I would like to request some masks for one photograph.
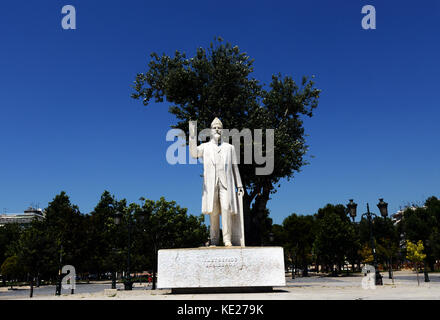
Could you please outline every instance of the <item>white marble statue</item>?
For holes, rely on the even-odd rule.
[[[221,121],[216,117],[211,124],[211,138],[209,142],[203,143],[197,147],[195,122],[190,121],[189,125],[190,133],[190,141],[189,145],[190,153],[193,158],[203,158],[204,175],[202,202],[202,214],[210,214],[210,231],[211,245],[216,246],[219,242],[219,227],[220,213],[222,217],[222,225],[223,241],[226,246],[244,246],[244,235],[242,197],[244,192],[238,168],[236,154],[234,146],[226,142],[222,142],[221,135],[223,127]]]

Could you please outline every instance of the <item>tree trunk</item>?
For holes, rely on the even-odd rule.
[[[255,236],[256,231],[255,230],[255,225],[254,225],[251,213],[250,206],[250,202],[249,196],[245,193],[245,194],[243,198],[243,209],[244,223],[245,239],[245,243],[247,246],[254,245],[256,241]]]
[[[424,281],[426,282],[430,282],[430,281],[427,269],[427,264],[425,260],[424,267]]]
[[[153,266],[152,282],[152,290],[155,290],[156,288],[156,280],[157,262],[157,251],[155,247],[154,251]]]
[[[393,279],[392,270],[392,257],[390,257],[389,262],[389,279]]]
[[[419,278],[418,270],[418,266],[416,262],[415,264],[416,276],[417,276],[418,286],[420,285]]]
[[[265,181],[260,188],[256,187],[262,192],[256,193],[255,199],[251,210],[251,204],[253,199],[246,192],[243,198],[243,209],[245,224],[245,237],[246,245],[253,246],[262,246],[262,239],[263,235],[262,224],[264,220],[266,212],[266,208],[272,186],[270,181]]]
[[[34,297],[33,296],[33,290],[34,282],[34,278],[32,275],[30,285],[30,298]]]
[[[110,288],[115,289],[116,289],[116,275],[115,271],[112,271],[112,287]]]
[[[308,277],[308,266],[306,263],[304,266],[303,264],[303,268],[302,275],[304,277]]]

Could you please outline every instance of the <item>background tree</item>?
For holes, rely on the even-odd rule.
[[[88,233],[86,246],[89,259],[88,261],[87,270],[92,273],[97,274],[100,279],[105,272],[116,272],[120,266],[117,255],[120,254],[120,249],[127,247],[123,245],[125,242],[120,229],[116,227],[114,220],[116,212],[124,212],[127,206],[125,199],[118,201],[111,195],[109,191],[104,191],[98,203],[87,219],[88,221],[86,229]]]
[[[143,202],[141,206],[134,203],[130,204],[128,211],[133,212],[136,223],[136,229],[142,232],[138,233],[137,248],[137,253],[141,251],[150,255],[150,259],[146,260],[152,263],[151,267],[153,271],[153,289],[155,289],[156,282],[157,262],[157,253],[159,249],[166,248],[183,248],[203,246],[208,241],[208,228],[203,224],[204,220],[203,215],[196,217],[191,215],[187,215],[187,209],[181,207],[174,201],[166,201],[163,196],[157,201],[141,198]]]
[[[23,229],[18,223],[10,223],[0,227],[0,265],[9,257],[13,255],[16,250],[13,248],[17,243],[20,237],[20,235]]]
[[[365,264],[372,264],[374,261],[374,257],[372,253],[372,248],[367,244],[369,243],[366,243],[362,245],[362,246],[359,253],[362,259],[362,262]]]
[[[44,222],[44,229],[51,243],[52,248],[56,251],[56,257],[51,262],[56,263],[58,272],[54,273],[54,278],[57,278],[57,285],[61,286],[61,269],[63,265],[72,265],[75,267],[77,274],[83,273],[86,267],[85,263],[88,261],[89,250],[87,246],[88,242],[85,222],[86,218],[81,213],[78,206],[72,204],[66,193],[63,190],[60,194],[56,195],[45,210],[46,213]]]
[[[54,243],[46,229],[46,225],[44,221],[33,221],[32,226],[24,231],[19,239],[18,252],[19,263],[23,266],[24,270],[29,276],[31,289],[30,294],[31,298],[33,294],[34,278],[39,277],[41,273],[45,274],[50,273],[54,274],[58,270],[57,257],[58,257],[56,247],[53,246]]]
[[[424,249],[423,243],[420,239],[417,243],[417,244],[407,240],[406,243],[407,254],[406,256],[408,260],[412,261],[415,265],[415,269],[417,276],[418,286],[419,284],[418,267],[419,263],[420,263],[425,260],[426,256],[427,255],[423,253]]]
[[[349,232],[352,237],[352,242],[353,240],[351,247],[348,248],[346,255],[347,260],[350,262],[351,266],[352,272],[356,272],[355,266],[357,263],[358,271],[360,271],[361,267],[361,263],[362,257],[360,253],[360,251],[362,248],[361,242],[359,236],[359,226],[356,222],[351,224],[353,230]]]
[[[283,226],[278,224],[273,224],[271,227],[271,231],[273,234],[274,238],[273,245],[278,246],[283,246],[287,241],[287,236],[286,234]]]
[[[317,107],[320,91],[314,87],[314,82],[303,77],[300,86],[289,76],[273,75],[272,80],[267,89],[263,88],[259,81],[251,76],[253,69],[253,60],[236,46],[224,42],[220,37],[207,48],[198,48],[194,56],[188,59],[186,54],[176,51],[174,57],[152,53],[147,72],[137,74],[134,86],[135,92],[131,96],[136,99],[141,99],[144,105],[148,105],[153,98],[157,102],[168,101],[171,105],[169,110],[179,121],[171,127],[183,129],[188,135],[188,120],[198,120],[198,128],[209,128],[215,115],[221,118],[224,128],[249,129],[275,129],[274,170],[271,175],[255,175],[255,169],[260,166],[253,160],[252,164],[240,163],[239,167],[245,192],[244,199],[245,234],[247,245],[258,245],[262,243],[261,230],[265,225],[266,206],[271,194],[275,192],[282,178],[291,179],[307,161],[305,157],[308,148],[306,144],[302,116],[312,117],[313,109]],[[240,148],[240,159],[243,159],[243,148]],[[266,150],[264,137],[262,150]]]
[[[429,254],[427,258],[427,262],[429,263],[431,271],[435,269],[435,261],[440,260],[440,200],[436,197],[433,196],[428,198],[425,202],[425,206],[427,213],[430,218],[430,220],[433,224],[432,226],[430,235],[426,242],[427,244]]]
[[[312,261],[312,248],[316,233],[316,222],[314,216],[308,215],[297,215],[294,213],[284,219],[283,226],[285,233],[285,241],[284,246],[292,265],[292,274],[297,266],[301,267],[303,276],[308,276],[308,268]]]
[[[314,247],[319,261],[327,266],[331,269],[333,274],[340,272],[347,258],[347,254],[350,250],[352,246],[356,243],[357,237],[355,230],[346,213],[345,206],[340,204],[336,205],[328,204],[323,208],[319,209],[317,215],[317,232]],[[333,267],[337,265],[337,270]]]
[[[373,220],[373,224],[372,228],[374,237],[376,241],[376,247],[378,255],[378,262],[388,265],[389,274],[389,278],[392,278],[392,262],[397,260],[399,255],[400,249],[399,243],[400,237],[397,229],[391,219],[380,217],[375,217]]]
[[[281,246],[285,249],[283,250],[284,254],[284,266],[285,270],[288,270],[290,266],[291,267],[293,268],[293,261],[290,260],[290,256],[292,256],[292,254],[288,252],[286,244],[287,244],[287,235],[283,226],[278,224],[273,224],[271,227],[271,231],[273,235],[273,240],[274,238],[272,245],[277,246]],[[291,276],[294,276],[293,272]]]
[[[401,223],[401,227],[403,231],[405,239],[411,241],[411,242],[422,241],[426,256],[425,255],[426,260],[424,264],[424,269],[425,281],[429,283],[429,278],[427,269],[427,265],[431,265],[433,269],[434,257],[432,245],[429,240],[434,238],[433,234],[435,230],[436,223],[436,219],[426,207],[418,207],[414,209],[408,208],[404,211]]]
[[[258,230],[259,238],[261,242],[261,245],[273,245],[272,241],[271,243],[270,235],[272,232],[273,221],[270,217],[270,210],[266,207],[264,211],[261,215],[260,214],[261,220],[258,221]]]
[[[9,257],[5,260],[1,266],[0,270],[3,277],[8,279],[8,280],[12,290],[14,282],[15,281],[20,278],[23,278],[24,274],[24,270],[17,256],[14,255]]]

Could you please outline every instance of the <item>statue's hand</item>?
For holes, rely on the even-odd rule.
[[[196,124],[195,126],[196,121],[189,121],[189,132],[190,138],[195,137],[195,130]]]
[[[244,189],[241,187],[239,187],[237,193],[238,196],[241,197],[244,195]]]

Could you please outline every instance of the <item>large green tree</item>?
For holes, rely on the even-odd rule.
[[[400,237],[397,229],[391,219],[377,216],[372,221],[372,233],[374,237],[377,254],[378,263],[387,264],[390,271],[390,277],[391,275],[391,268],[390,264],[394,261],[395,262],[399,259],[400,247],[399,243],[400,241]],[[367,239],[365,236],[369,233],[369,228],[368,223],[366,219],[362,219],[363,235],[362,239],[364,244],[370,245],[369,234]]]
[[[244,200],[245,231],[247,244],[257,245],[262,243],[261,235],[265,225],[266,207],[272,193],[276,192],[280,180],[284,178],[291,179],[307,162],[305,156],[308,149],[306,144],[303,123],[303,116],[311,117],[318,104],[320,92],[314,85],[313,81],[304,76],[298,85],[291,76],[274,75],[268,86],[264,86],[252,76],[253,68],[253,59],[236,47],[218,37],[207,49],[199,47],[193,57],[189,57],[183,52],[176,51],[174,56],[152,54],[146,71],[137,75],[135,80],[133,98],[142,100],[143,104],[147,105],[153,100],[157,102],[167,101],[170,105],[169,112],[176,116],[177,122],[172,127],[181,129],[188,134],[188,120],[198,120],[198,128],[209,128],[214,116],[221,118],[224,128],[242,130],[243,128],[254,129],[275,129],[274,138],[275,149],[267,151],[266,155],[274,154],[274,171],[268,175],[256,175],[256,167],[262,167],[253,160],[251,164],[240,163],[239,168],[245,192]],[[262,149],[266,150],[266,139],[263,138]],[[240,159],[244,159],[243,148],[240,148]]]
[[[425,281],[429,281],[427,267],[428,264],[433,271],[435,261],[438,253],[440,237],[438,235],[438,228],[439,224],[438,221],[440,204],[437,198],[433,197],[427,199],[424,207],[408,208],[404,211],[402,220],[399,226],[400,232],[403,233],[405,239],[414,242],[422,241],[426,256],[424,264]]]
[[[45,231],[52,242],[52,246],[58,252],[58,264],[60,269],[64,265],[73,265],[76,269],[77,273],[80,273],[84,267],[84,263],[87,259],[88,253],[86,231],[85,216],[81,214],[78,206],[72,204],[67,194],[63,190],[60,194],[56,195],[52,201],[48,205],[44,222]]]
[[[104,191],[98,203],[90,214],[86,216],[87,222],[85,230],[87,233],[87,245],[86,243],[88,257],[87,264],[87,270],[91,273],[101,275],[106,272],[115,272],[120,269],[121,265],[117,263],[119,254],[122,248],[127,247],[123,231],[114,224],[114,219],[117,212],[125,212],[127,206],[125,198],[119,201],[108,191]]]
[[[427,242],[427,251],[430,257],[428,259],[431,265],[431,269],[434,269],[434,261],[440,260],[440,199],[434,196],[428,198],[425,202],[426,211],[431,218],[432,226],[431,233]]]
[[[287,257],[290,261],[292,265],[300,267],[304,276],[308,276],[308,267],[312,261],[312,249],[316,234],[316,221],[314,216],[308,215],[297,215],[293,213],[283,220],[283,228],[285,232],[285,240],[284,247],[287,253]]]
[[[20,237],[21,232],[23,231],[23,227],[16,223],[10,223],[0,226],[0,265],[9,257],[14,254],[10,252],[15,252],[14,245],[15,247]]]
[[[0,268],[0,272],[2,276],[4,282],[7,278],[9,280],[9,284],[12,290],[13,286],[14,280],[18,280],[19,278],[23,278],[24,273],[24,269],[17,256],[14,255],[7,258],[3,263]]]
[[[314,244],[314,249],[319,263],[325,265],[335,273],[334,265],[338,267],[338,271],[341,271],[342,264],[344,265],[353,246],[358,244],[356,231],[354,227],[346,213],[346,209],[344,205],[339,204],[337,205],[328,204],[323,208],[319,209],[316,215],[317,219],[317,233]]]
[[[58,268],[58,251],[54,245],[54,241],[47,229],[47,224],[43,221],[34,221],[29,229],[28,227],[21,235],[18,245],[18,250],[17,254],[20,262],[25,271],[29,276],[31,288],[31,297],[32,295],[35,276],[38,278],[42,275],[54,275]]]
[[[203,224],[204,220],[203,214],[199,216],[187,215],[187,208],[182,208],[173,201],[166,201],[163,196],[157,201],[141,198],[143,202],[142,205],[134,204],[130,204],[127,213],[133,213],[137,233],[135,249],[139,256],[146,255],[146,261],[151,264],[146,267],[152,267],[153,273],[153,289],[155,286],[155,275],[157,271],[157,251],[162,248],[174,248],[197,247],[202,246],[208,241],[208,232],[207,227]],[[125,221],[130,218],[126,217]]]

